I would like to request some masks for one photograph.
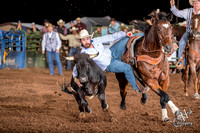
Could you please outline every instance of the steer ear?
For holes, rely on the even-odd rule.
[[[70,56],[72,57],[65,57],[66,60],[74,60],[74,56]]]
[[[97,54],[91,54],[90,55],[89,54],[90,58],[94,58],[98,56],[99,55],[99,51]]]

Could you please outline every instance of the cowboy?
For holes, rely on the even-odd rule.
[[[34,33],[38,31],[39,31],[37,27],[36,26],[35,22],[32,22],[31,26],[32,24],[32,27],[31,32]]]
[[[59,73],[61,75],[63,74],[62,67],[59,55],[59,50],[61,47],[61,41],[58,33],[54,31],[53,32],[54,27],[50,22],[47,27],[48,32],[43,35],[42,46],[42,54],[46,53],[45,52],[45,48],[46,48],[48,59],[48,63],[50,71],[50,75],[52,75],[53,77],[54,73],[53,60],[53,55],[55,59],[56,60]]]
[[[22,30],[26,32],[27,32],[27,30],[23,25],[22,27],[22,22],[19,20],[16,27],[16,30]]]
[[[48,32],[47,27],[49,24],[49,20],[45,19],[44,21],[44,25],[41,30],[41,31],[43,34],[47,32]]]
[[[104,43],[112,42],[123,38],[130,35],[131,33],[130,32],[126,33],[122,31],[100,37],[94,38],[92,40],[92,35],[89,35],[88,31],[86,30],[82,30],[79,35],[80,35],[80,39],[82,46],[81,54],[82,53],[93,54],[97,54],[98,52],[98,56],[94,58],[93,59],[100,68],[104,71],[116,73],[124,73],[126,77],[126,78],[134,89],[135,89],[136,93],[140,92],[135,82],[136,82],[136,80],[131,67],[130,65],[121,61],[121,57],[120,59],[116,58],[118,57],[124,53],[126,48],[126,44],[122,45],[113,45],[112,47],[108,48],[104,47],[103,44]],[[73,69],[73,77],[76,84],[80,87],[82,87],[82,85],[77,77],[78,73],[77,74],[76,64]]]
[[[77,24],[74,26],[79,30],[77,32],[79,33],[81,30],[86,29],[86,25],[80,20],[82,19],[78,17],[77,19],[76,17]]]
[[[77,31],[78,29],[74,27],[71,29],[73,34],[70,34],[66,36],[64,36],[61,34],[60,33],[60,38],[63,40],[68,40],[69,42],[69,46],[70,48],[68,57],[69,56],[74,56],[76,54],[80,53],[80,48],[81,44],[79,40],[79,35]],[[69,59],[67,62],[67,70],[70,71],[71,69],[71,62]]]
[[[65,22],[65,20],[64,22],[61,18],[59,21],[57,21],[58,26],[55,28],[55,31],[64,35],[67,35],[67,28],[64,26]]]
[[[185,46],[189,37],[190,37],[190,33],[192,32],[191,25],[191,21],[192,13],[196,14],[200,14],[200,0],[189,0],[190,5],[194,7],[193,8],[189,8],[182,10],[178,10],[175,5],[175,1],[174,0],[170,0],[171,8],[172,13],[176,16],[179,17],[186,19],[187,24],[186,31],[179,42],[179,47],[178,56],[179,60],[178,63],[180,63],[176,65],[177,69],[182,69],[183,67],[184,58],[184,54],[182,54]]]
[[[120,26],[120,24],[116,22],[115,18],[112,18],[110,22],[109,29],[109,33],[112,34],[116,32],[119,32]]]

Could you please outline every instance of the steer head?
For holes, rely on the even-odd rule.
[[[90,54],[80,53],[82,54],[77,54],[74,56],[70,57],[66,57],[67,60],[73,60],[75,61],[76,69],[77,67],[78,77],[81,83],[86,83],[88,82],[88,78],[90,67],[90,66],[92,59],[93,58],[98,56],[98,52],[97,54],[88,55]]]

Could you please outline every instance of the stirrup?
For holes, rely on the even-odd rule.
[[[179,59],[179,60],[176,64],[176,68],[180,70],[183,69],[183,64],[184,60],[183,59]],[[181,62],[182,62],[182,64],[178,64]]]

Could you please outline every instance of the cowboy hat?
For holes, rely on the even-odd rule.
[[[53,26],[50,22],[47,26],[47,28],[51,27],[54,28],[54,24]]]
[[[189,0],[190,5],[193,6],[193,2],[200,1],[200,0]]]
[[[84,29],[80,31],[79,35],[80,35],[79,39],[82,39],[88,37],[92,38],[93,37],[93,33],[92,35],[89,35],[88,31]]]
[[[81,21],[81,18],[79,17],[75,19],[78,21]]]
[[[57,24],[59,25],[61,23],[65,24],[65,20],[64,22],[61,18],[58,22],[57,20]]]
[[[73,27],[69,30],[72,31],[77,31],[79,29],[75,27]]]

